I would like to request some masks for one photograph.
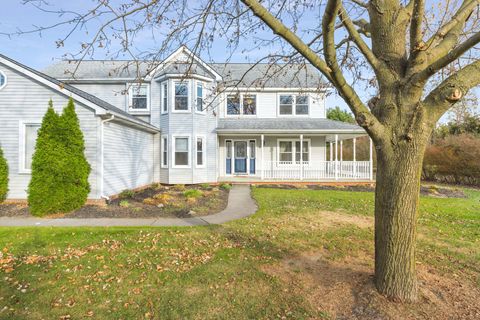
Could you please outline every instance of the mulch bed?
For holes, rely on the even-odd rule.
[[[187,186],[179,185],[175,186],[157,185],[153,185],[137,192],[132,191],[124,192],[118,197],[112,200],[106,206],[98,205],[86,205],[76,211],[66,214],[52,216],[49,218],[140,218],[173,217],[184,218],[207,215],[217,213],[225,209],[227,205],[229,192],[228,188],[222,188],[208,185],[195,185]],[[0,216],[9,217],[30,217],[28,206],[20,204],[2,204],[0,207]],[[194,196],[188,196],[188,192],[193,192]],[[187,190],[197,190],[197,192]]]
[[[352,192],[374,192],[376,188],[372,185],[326,185],[316,184],[306,185],[284,184],[260,184],[255,186],[258,188],[267,188],[280,189],[291,190],[295,189],[326,190],[345,191]],[[420,192],[422,196],[429,196],[441,198],[465,198],[467,197],[462,189],[456,188],[433,186],[421,186]]]

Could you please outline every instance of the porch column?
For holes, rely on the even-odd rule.
[[[303,134],[301,134],[300,137],[300,180],[303,180],[304,173],[303,170]]]
[[[261,180],[264,180],[264,136],[262,133],[261,138],[261,166],[260,164],[261,170]]]
[[[352,178],[356,179],[357,175],[356,172],[357,172],[356,155],[356,138],[353,138],[353,175],[354,177]]]
[[[341,140],[340,143],[340,176],[343,177],[343,140]]]
[[[329,142],[329,147],[330,145],[329,151],[330,155],[329,160],[330,162],[333,161],[333,143],[331,142]]]
[[[370,144],[369,151],[369,174],[370,180],[373,180],[373,143],[371,137],[369,140]]]
[[[336,134],[335,137],[335,180],[338,180],[338,134]]]

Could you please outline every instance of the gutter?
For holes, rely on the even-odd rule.
[[[104,119],[101,120],[101,130],[100,141],[101,145],[100,166],[100,180],[101,178],[100,184],[101,182],[100,189],[100,197],[105,200],[108,201],[111,199],[108,196],[104,195],[104,124],[108,122],[112,121],[115,119],[115,115],[111,114],[110,113],[110,118]]]

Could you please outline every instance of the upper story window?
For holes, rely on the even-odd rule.
[[[5,74],[1,71],[0,72],[0,89],[3,89],[5,87],[7,82],[7,78]]]
[[[203,88],[203,84],[199,82],[197,84],[196,91],[197,89],[196,96],[196,111],[199,112],[203,112],[204,110],[204,103]]]
[[[286,94],[288,95],[280,95],[279,100],[279,115],[309,115],[309,100],[307,95],[292,95]]]
[[[175,82],[175,93],[174,110],[179,111],[187,111],[189,110],[189,106],[188,99],[189,101],[188,87],[188,83],[182,82]]]
[[[237,94],[235,95],[227,95],[227,115],[256,115],[257,100],[255,94]]]
[[[129,111],[147,111],[149,108],[149,86],[146,84],[142,84],[138,85],[134,84],[129,87]]]
[[[167,82],[163,82],[161,86],[162,107],[162,113],[167,113],[168,111],[168,84]]]

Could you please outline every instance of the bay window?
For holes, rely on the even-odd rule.
[[[204,107],[203,88],[203,84],[199,82],[197,83],[196,102],[196,111],[198,112],[202,112],[204,111]]]
[[[205,165],[205,141],[205,137],[201,136],[197,136],[196,141],[196,167],[204,167]]]
[[[189,137],[174,137],[174,166],[179,167],[188,167],[190,163],[189,160],[190,156],[189,155]]]
[[[175,94],[174,109],[177,111],[188,111],[189,109],[189,96],[188,83],[184,82],[175,82]]]
[[[168,137],[166,136],[162,136],[161,144],[162,160],[161,166],[164,168],[167,168],[168,166]]]
[[[168,84],[167,82],[163,82],[161,88],[162,88],[161,92],[162,98],[162,113],[168,113]]]

